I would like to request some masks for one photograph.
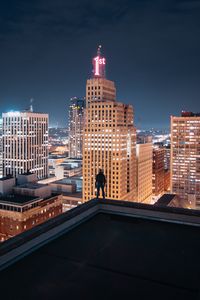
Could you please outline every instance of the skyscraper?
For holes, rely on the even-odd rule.
[[[106,60],[101,55],[99,46],[96,57],[93,60],[93,74],[92,78],[87,80],[86,89],[86,116],[84,129],[83,152],[83,196],[84,202],[95,197],[95,178],[100,168],[103,169],[107,180],[106,189],[106,197],[114,199],[124,199],[134,201],[135,194],[136,174],[136,134],[133,122],[133,109],[131,105],[126,105],[116,101],[116,90],[114,82],[105,78],[105,70]]]
[[[137,169],[136,175],[137,173],[136,179],[137,177],[136,188],[136,200],[137,202],[141,202],[150,203],[152,196],[152,142],[147,141],[149,142],[143,142],[137,143],[136,147],[137,165]]]
[[[3,113],[3,176],[9,175],[16,176],[23,173],[28,172],[36,173],[39,179],[44,178],[48,176],[48,114],[37,113],[29,111],[25,111],[23,112],[13,112]]]
[[[84,117],[85,99],[81,98],[74,97],[70,99],[69,118],[69,157],[72,158],[82,158],[82,153],[83,135]]]
[[[175,193],[179,196],[183,203],[184,206],[187,202],[187,207],[196,208],[200,208],[200,113],[196,114],[189,112],[182,112],[181,117],[171,116],[171,192]]]
[[[155,196],[162,195],[164,192],[164,177],[165,173],[164,164],[164,158],[165,150],[163,147],[155,146],[154,144],[153,151],[153,178],[152,176],[153,184],[153,193]]]
[[[3,146],[2,131],[2,119],[0,119],[0,179],[3,175]]]

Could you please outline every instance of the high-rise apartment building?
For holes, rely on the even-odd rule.
[[[182,112],[182,114],[180,117],[172,116],[171,119],[171,192],[177,194],[183,202],[183,205],[186,201],[188,207],[195,208],[200,208],[200,113],[196,114],[189,112]]]
[[[3,122],[1,118],[0,120],[0,178],[3,177],[3,146],[2,131],[2,122]]]
[[[141,202],[150,203],[152,196],[152,145],[151,141],[146,143],[137,143],[136,147],[137,167],[137,173],[136,179],[137,177],[136,186],[136,200],[137,202]]]
[[[72,158],[82,158],[82,153],[83,135],[84,117],[85,99],[81,98],[74,97],[70,99],[69,118],[69,157]]]
[[[153,151],[153,174],[152,178],[153,184],[153,193],[155,196],[162,195],[164,192],[164,177],[165,173],[164,164],[164,158],[165,150],[163,147],[155,146],[154,144]]]
[[[29,171],[37,174],[38,179],[44,178],[48,176],[48,114],[37,113],[29,111],[22,112],[13,112],[3,113],[3,176],[11,175],[15,177],[19,174],[21,174]]]
[[[124,199],[134,201],[135,194],[136,174],[136,134],[133,122],[133,110],[132,106],[123,104],[116,101],[116,90],[114,82],[105,78],[105,68],[106,60],[101,55],[99,47],[96,57],[93,60],[94,69],[92,78],[87,80],[86,89],[86,116],[84,129],[83,150],[83,199],[86,201],[96,197],[95,190],[95,179],[99,169],[103,169],[107,180],[106,187],[106,197],[114,199]]]

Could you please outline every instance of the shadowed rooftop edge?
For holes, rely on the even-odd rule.
[[[161,299],[196,299],[199,294],[199,271],[198,260],[200,248],[199,234],[200,218],[200,211],[188,210],[169,207],[165,208],[152,206],[145,204],[131,203],[126,201],[100,200],[94,199],[11,239],[3,243],[0,247],[0,261],[2,293],[7,292],[7,299],[13,299],[16,288],[20,298],[24,299],[25,295],[30,294],[29,299],[66,299],[66,297],[77,299],[113,299],[119,296],[125,299],[132,297],[136,299],[144,299],[148,298]],[[11,281],[13,289],[8,289]]]

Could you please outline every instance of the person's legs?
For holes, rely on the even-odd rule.
[[[97,198],[98,200],[100,190],[100,186],[98,182],[97,184]]]
[[[104,185],[103,183],[101,186],[102,192],[102,196],[104,200],[105,198]]]

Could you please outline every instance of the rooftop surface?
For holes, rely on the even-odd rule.
[[[67,185],[71,185],[72,183],[72,181],[81,180],[79,181],[83,180],[81,178],[76,176],[77,177],[70,177],[57,180],[51,183],[56,184]]]
[[[42,184],[35,182],[37,183],[33,182],[35,183],[31,182],[26,183],[22,184],[21,184],[15,187],[18,188],[32,189],[34,190],[46,187],[48,187],[48,184]]]
[[[77,200],[81,200],[80,199],[82,200],[82,192],[72,192],[74,193],[66,192],[62,192],[62,193],[63,196],[67,196],[77,198]]]
[[[1,195],[0,198],[0,202],[5,202],[5,204],[8,203],[12,204],[16,204],[21,205],[31,201],[39,199],[38,198],[38,196],[33,196],[17,194],[11,194],[7,195]]]
[[[166,206],[177,196],[174,194],[165,194],[163,195],[162,195],[154,205],[157,206]]]
[[[100,205],[100,209],[83,220],[77,220],[77,225],[66,232],[62,231],[60,236],[36,250],[34,249],[25,257],[1,271],[0,277],[1,283],[1,295],[5,295],[6,299],[120,299],[199,299],[199,277],[200,273],[199,266],[200,241],[199,214],[194,213],[197,222],[187,224],[183,219],[192,220],[187,212],[180,210],[180,216],[176,218],[177,209],[168,209],[166,215],[164,209],[154,208],[148,209],[148,205],[136,205],[123,202],[111,201],[107,203],[100,201],[82,205],[58,217],[56,221],[50,220],[45,226],[53,228],[53,222],[68,220],[72,217],[77,217]],[[32,235],[36,235],[37,230],[41,232],[42,228],[40,224],[40,230],[36,228],[30,231]],[[28,233],[23,233],[21,238],[27,240]],[[17,246],[17,238],[13,238],[14,242]],[[5,245],[13,244],[8,241]],[[174,221],[179,218],[178,222]]]
[[[0,181],[5,181],[9,179],[13,179],[13,177],[11,176],[4,176],[6,177],[2,177],[1,176]]]

